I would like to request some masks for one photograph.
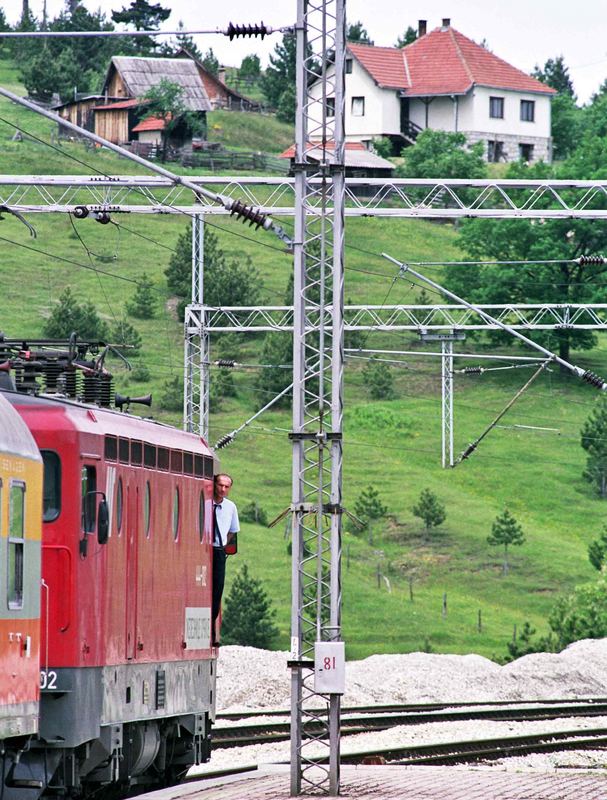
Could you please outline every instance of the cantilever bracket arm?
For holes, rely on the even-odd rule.
[[[544,354],[548,360],[556,362],[576,375],[602,391],[607,391],[607,382],[601,377],[590,371],[572,364],[526,336],[517,330],[495,318],[477,306],[465,300],[439,284],[413,269],[408,263],[399,261],[386,253],[382,253],[383,257],[399,267],[398,277],[404,277],[407,272],[458,303],[462,304],[479,315],[483,320],[504,330],[536,350]]]

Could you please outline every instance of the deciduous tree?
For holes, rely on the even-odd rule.
[[[426,129],[420,133],[414,146],[406,148],[401,152],[405,162],[397,168],[396,172],[399,177],[426,178],[482,178],[486,176],[486,164],[484,160],[482,142],[469,146],[464,134],[445,131]]]
[[[163,77],[157,85],[150,88],[142,97],[144,103],[141,113],[143,117],[155,116],[163,120],[162,140],[163,146],[162,161],[166,160],[168,144],[171,137],[178,127],[184,126],[191,135],[203,134],[205,125],[203,119],[194,112],[187,108],[185,100],[185,91],[182,86]]]

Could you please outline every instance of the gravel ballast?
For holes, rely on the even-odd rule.
[[[542,653],[527,655],[503,667],[479,655],[444,655],[421,653],[376,655],[346,664],[346,690],[342,706],[430,703],[486,702],[607,697],[607,639],[577,641],[559,654]],[[290,672],[287,667],[289,653],[226,645],[219,650],[217,688],[217,713],[258,710],[261,719],[265,710],[290,708]],[[526,722],[488,721],[434,723],[391,729],[387,731],[343,737],[342,753],[385,747],[396,744],[420,744],[463,739],[477,739],[588,727],[607,727],[607,718],[596,717],[591,720],[581,718]],[[289,742],[214,750],[210,763],[194,769],[193,774],[241,765],[289,761]],[[605,753],[598,752],[560,753],[509,759],[486,768],[548,771],[570,767],[580,769],[602,767],[607,760]]]

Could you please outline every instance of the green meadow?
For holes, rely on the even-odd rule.
[[[349,658],[423,649],[501,657],[514,628],[528,620],[542,633],[555,598],[596,576],[587,559],[587,546],[604,524],[606,505],[582,477],[585,460],[578,431],[595,403],[597,391],[556,369],[541,375],[467,461],[448,471],[440,463],[440,365],[437,359],[403,356],[393,370],[396,399],[372,402],[363,380],[364,360],[348,359],[345,372],[343,491],[345,507],[352,509],[363,488],[375,486],[388,510],[387,518],[375,524],[371,535],[343,531],[343,631]],[[180,425],[179,417],[160,412],[157,401],[166,380],[183,374],[183,330],[163,277],[171,252],[187,221],[181,216],[116,215],[110,225],[100,225],[91,218],[71,223],[68,215],[30,214],[36,238],[15,218],[5,213],[0,223],[0,246],[3,295],[0,328],[8,337],[39,337],[45,320],[64,288],[70,286],[80,301],[91,299],[108,323],[119,319],[143,271],[154,281],[159,313],[151,320],[131,320],[144,339],[139,362],[150,369],[150,380],[139,384],[115,361],[116,389],[127,395],[154,393],[154,416]],[[455,226],[416,220],[366,218],[346,221],[346,299],[355,304],[414,303],[421,288],[394,278],[394,267],[379,255],[383,250],[405,261],[453,260],[462,257]],[[57,143],[53,124],[0,98],[0,174],[138,174],[141,168],[109,152],[75,143]],[[233,498],[241,507],[255,499],[273,519],[291,503],[290,417],[288,411],[269,411],[238,436],[231,446],[220,452],[223,468],[235,476]],[[290,631],[290,560],[285,520],[270,529],[246,523],[239,540],[239,554],[229,563],[228,582],[243,563],[261,580],[273,602],[280,634],[275,646],[288,650]],[[455,449],[458,454],[485,429],[531,374],[529,368],[455,377]],[[263,282],[262,303],[282,304],[293,261],[270,232],[256,232],[221,215],[208,220],[227,254],[237,259],[249,255]],[[242,423],[267,401],[255,388],[255,370],[236,372],[237,397],[224,400],[221,410],[210,416],[210,444]],[[502,575],[502,553],[486,543],[493,521],[506,505],[523,527],[527,542],[510,553],[510,573]],[[447,519],[428,534],[410,509],[427,486],[446,504]],[[365,346],[408,350],[420,348],[416,335],[371,333]],[[255,127],[255,142],[246,140],[247,121],[225,113],[215,123],[225,136],[232,123],[244,149],[259,149],[263,137]],[[572,354],[573,362],[606,374],[605,341],[601,337],[596,351]],[[259,361],[260,337],[243,337],[238,360],[253,364]],[[287,146],[289,137],[268,127],[265,150],[277,152]],[[0,84],[19,92],[17,75],[8,62],[0,62]],[[14,142],[11,123],[57,148],[29,138]],[[481,339],[464,343],[467,352],[495,352]],[[503,355],[525,353],[515,345]],[[440,281],[440,268],[430,275]]]

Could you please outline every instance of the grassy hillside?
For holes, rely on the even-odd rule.
[[[395,368],[396,400],[372,403],[362,380],[363,361],[348,361],[345,391],[344,500],[351,510],[362,489],[374,485],[390,511],[386,523],[375,527],[372,544],[362,535],[344,533],[343,624],[349,657],[430,647],[438,651],[502,655],[513,628],[528,619],[539,629],[558,594],[594,577],[585,551],[604,523],[605,505],[581,478],[585,456],[579,445],[579,430],[597,397],[595,390],[555,371],[544,375],[516,405],[467,462],[447,472],[440,467],[440,369],[438,363],[406,357],[407,367]],[[116,388],[131,395],[153,391],[156,401],[166,379],[182,374],[182,333],[163,273],[185,219],[178,217],[115,217],[116,225],[101,226],[90,218],[76,223],[87,253],[66,216],[44,214],[30,217],[39,235],[33,241],[24,226],[8,215],[0,223],[3,289],[0,329],[10,336],[36,336],[63,288],[69,284],[80,300],[91,298],[108,322],[120,318],[138,276],[144,271],[156,282],[160,312],[154,320],[132,320],[145,341],[140,361],[150,368],[151,380],[138,385],[116,364]],[[399,280],[392,288],[393,267],[374,253],[386,251],[405,260],[448,260],[460,257],[455,227],[414,220],[368,219],[347,220],[346,297],[354,303],[382,304],[390,291],[388,303],[413,302],[419,289]],[[271,412],[262,417],[221,454],[223,467],[235,476],[234,498],[241,506],[255,498],[272,518],[290,504],[290,420],[288,412]],[[0,173],[47,174],[133,173],[139,169],[108,152],[63,143],[59,153],[36,141],[12,141],[13,129],[1,120],[11,120],[48,142],[53,125],[2,100],[0,104]],[[277,610],[281,648],[289,647],[290,565],[283,523],[272,530],[246,524],[240,539],[240,554],[230,562],[228,582],[243,562],[264,582]],[[457,377],[455,395],[455,439],[458,452],[479,435],[530,375],[526,369]],[[254,233],[229,219],[212,218],[221,245],[231,256],[250,255],[263,280],[263,303],[281,303],[293,263],[269,233]],[[237,396],[211,417],[211,443],[240,424],[265,402],[255,389],[252,370],[236,374]],[[526,543],[512,552],[510,575],[501,576],[501,553],[485,543],[494,517],[507,505],[525,529]],[[447,520],[437,531],[427,535],[410,510],[424,487],[430,487],[446,504]],[[366,345],[406,349],[417,346],[416,337],[372,333]],[[596,352],[572,355],[575,362],[606,374],[604,341]],[[240,346],[241,360],[254,363],[259,359],[259,339],[246,338]],[[18,88],[13,70],[0,63],[0,84]],[[513,424],[557,429],[552,432],[506,427]],[[447,595],[447,615],[442,614],[443,594]],[[483,630],[476,629],[480,609]],[[61,262],[57,255],[80,264]]]

